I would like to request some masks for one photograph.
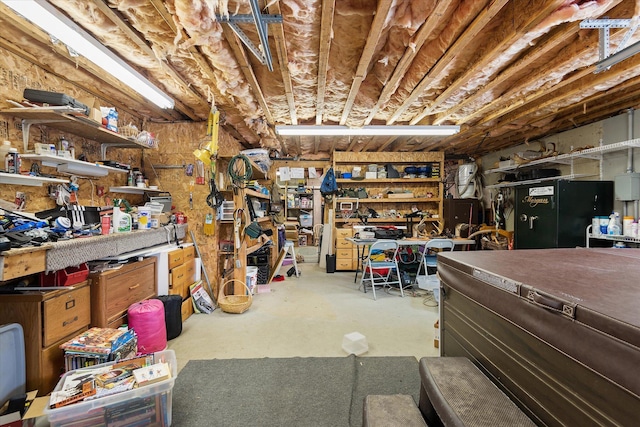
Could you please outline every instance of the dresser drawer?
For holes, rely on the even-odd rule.
[[[189,285],[194,283],[195,282],[196,274],[196,259],[192,259],[185,263],[186,269],[186,281],[185,285]]]
[[[352,249],[355,247],[353,243],[347,240],[343,239],[337,239],[336,242],[336,249]]]
[[[335,230],[335,234],[337,239],[342,239],[353,236],[353,230],[349,228],[348,229],[342,228],[336,228]]]
[[[184,254],[183,249],[177,249],[168,253],[168,269],[172,269],[182,264],[184,260]]]
[[[171,270],[170,277],[169,287],[173,292],[170,294],[180,295],[184,299],[188,291],[184,291],[190,283],[188,283],[187,276],[187,264],[182,264]]]
[[[194,259],[195,257],[195,247],[193,246],[187,246],[182,249],[183,251],[183,262],[185,263]]]
[[[355,253],[352,249],[348,249],[338,248],[340,249],[336,249],[336,258],[339,259],[353,259],[355,254]]]
[[[354,268],[354,263],[352,259],[336,259],[336,270],[353,270]]]
[[[84,286],[43,302],[43,346],[47,347],[67,336],[89,325],[91,321],[90,302],[90,290],[89,286]]]
[[[191,298],[187,298],[189,299],[184,300],[181,307],[181,317],[183,322],[194,313],[193,303],[192,302]]]
[[[107,278],[105,284],[107,311],[107,319],[127,310],[130,305],[143,300],[150,296],[155,294],[155,263],[142,266],[123,275],[119,275]]]

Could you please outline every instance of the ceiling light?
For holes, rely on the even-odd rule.
[[[150,82],[143,76],[128,65],[120,58],[91,36],[71,20],[60,13],[45,0],[0,0],[4,4],[48,33],[113,76],[156,105],[161,108],[173,108],[175,104],[173,100]]]
[[[460,126],[428,126],[424,125],[408,126],[395,126],[373,125],[356,128],[338,125],[323,126],[307,125],[293,125],[291,126],[275,126],[276,134],[294,136],[349,136],[360,135],[383,136],[387,135],[402,136],[443,136],[452,135],[459,132]]]

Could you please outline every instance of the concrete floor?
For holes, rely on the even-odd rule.
[[[428,292],[418,289],[414,292],[406,292],[403,299],[396,290],[391,293],[379,291],[375,302],[371,292],[363,293],[354,282],[354,272],[340,272],[329,274],[317,264],[317,247],[296,248],[296,253],[303,255],[306,262],[299,264],[300,277],[286,277],[287,266],[282,267],[279,273],[285,276],[284,282],[271,282],[271,292],[256,294],[249,310],[241,314],[228,314],[217,308],[211,315],[193,314],[183,324],[183,330],[180,336],[168,342],[168,347],[176,352],[179,371],[191,359],[201,359],[315,357],[343,357],[348,354],[341,348],[344,335],[356,331],[366,337],[369,351],[361,356],[413,356],[418,360],[424,356],[438,356],[438,349],[433,347],[434,326],[439,310]],[[46,417],[39,417],[35,427],[49,427]]]
[[[271,292],[255,294],[250,309],[243,314],[230,314],[217,309],[211,314],[194,314],[184,322],[182,334],[168,343],[168,348],[175,350],[180,370],[190,359],[210,359],[280,357],[341,357],[347,354],[342,348],[343,335],[356,331],[366,337],[369,349],[363,356],[412,356],[418,358],[439,355],[433,344],[434,324],[438,315],[438,308],[426,291],[408,292],[401,298],[398,291],[388,293],[377,290],[377,301],[369,290],[366,294],[359,290],[352,271],[329,274],[317,264],[317,247],[295,248],[307,261],[299,264],[301,277],[286,277],[287,266],[282,267],[279,273],[285,276],[284,282],[271,282]]]

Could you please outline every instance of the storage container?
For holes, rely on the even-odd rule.
[[[352,332],[344,335],[342,345],[343,350],[349,354],[354,354],[357,356],[366,353],[368,350],[368,345],[367,340],[365,336],[358,332]]]
[[[155,363],[164,361],[168,363],[171,370],[171,378],[131,390],[95,399],[72,404],[55,409],[45,408],[44,412],[47,417],[51,427],[61,427],[68,424],[79,425],[103,425],[109,421],[114,425],[128,425],[143,421],[146,425],[167,426],[171,425],[172,417],[172,391],[177,373],[177,363],[174,350],[165,350],[154,353]],[[74,370],[64,374],[53,391],[60,391],[66,377],[78,372]],[[116,362],[110,362],[105,364],[96,365],[96,368],[108,366]],[[145,418],[135,421],[144,413]]]
[[[42,272],[40,274],[40,286],[46,287],[55,286],[69,286],[77,284],[87,280],[89,273],[88,265],[84,263],[80,265],[68,267],[64,269],[48,273]]]
[[[313,227],[313,218],[312,214],[301,214],[299,215],[300,225],[302,227]]]

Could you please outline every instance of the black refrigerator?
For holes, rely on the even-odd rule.
[[[515,192],[514,245],[516,249],[560,248],[581,247],[586,247],[586,228],[591,222],[593,217],[611,214],[613,207],[613,181],[582,181],[558,180],[541,183],[517,186]]]

